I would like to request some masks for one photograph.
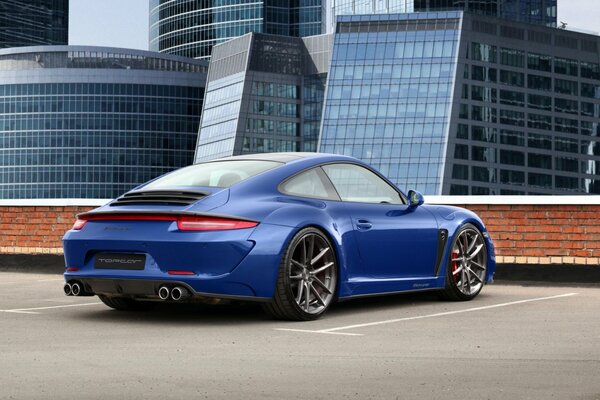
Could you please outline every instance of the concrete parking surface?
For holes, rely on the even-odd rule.
[[[600,400],[600,287],[489,285],[475,301],[463,303],[441,301],[431,294],[416,294],[358,300],[338,304],[320,321],[297,323],[270,320],[256,305],[204,306],[162,306],[155,312],[131,313],[114,311],[101,304],[96,297],[63,297],[61,276],[1,272],[0,277],[0,399],[180,399],[188,398],[267,399],[566,399]]]

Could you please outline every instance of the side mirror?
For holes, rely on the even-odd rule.
[[[424,199],[423,195],[419,192],[412,190],[411,189],[408,193],[409,201],[409,206],[412,207],[417,207],[423,204],[424,204]]]

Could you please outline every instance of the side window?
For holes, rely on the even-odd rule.
[[[322,167],[330,179],[342,200],[345,201],[371,203],[379,203],[400,204],[404,203],[398,192],[386,182],[374,173],[363,167],[351,164],[331,164]]]
[[[300,173],[282,184],[280,188],[281,191],[287,194],[306,197],[325,199],[338,200],[334,193],[330,193],[327,189],[320,176],[317,169],[314,168],[308,171]]]

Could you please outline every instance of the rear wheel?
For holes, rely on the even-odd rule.
[[[274,298],[271,303],[264,305],[265,310],[276,318],[292,320],[313,320],[318,318],[327,311],[334,299],[337,285],[337,263],[332,244],[326,236],[319,230],[315,228],[306,228],[297,233],[291,241],[281,262]]]
[[[157,305],[153,302],[141,301],[137,301],[130,298],[122,297],[111,297],[103,295],[98,295],[99,299],[107,306],[117,310],[124,311],[145,311],[153,308]]]
[[[487,268],[487,250],[485,241],[481,232],[473,224],[465,224],[457,233],[453,242],[446,277],[446,286],[443,292],[445,297],[452,300],[463,301],[470,300],[476,297],[481,290],[484,284]]]

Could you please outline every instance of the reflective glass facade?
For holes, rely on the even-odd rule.
[[[405,13],[414,12],[414,0],[328,0],[326,8],[328,32],[334,32],[337,16],[344,15],[355,15]]]
[[[69,198],[112,198],[150,179],[192,162],[202,102],[207,66],[205,62],[133,50],[72,46],[29,48],[24,53],[12,48],[0,52],[0,199]]]
[[[414,0],[414,8],[415,12],[436,11],[458,9],[474,13],[498,17],[523,22],[553,27],[557,27],[557,0]]]
[[[322,0],[262,0],[258,1],[236,0],[150,0],[150,50],[196,58],[209,58],[214,45],[251,32],[260,32],[279,35],[301,37],[322,34]]]
[[[0,0],[0,48],[43,45],[66,45],[68,41],[68,27],[69,5],[68,0],[30,0],[26,1],[14,0]]]
[[[600,37],[458,11],[392,15],[340,16],[335,34],[320,36],[332,38],[331,53],[318,51],[316,47],[306,53],[288,38],[269,36],[268,47],[274,54],[248,46],[265,61],[261,65],[239,56],[240,50],[221,45],[220,59],[230,61],[210,65],[224,86],[228,80],[244,83],[240,91],[224,90],[220,95],[239,105],[239,111],[230,110],[229,119],[239,119],[235,128],[229,131],[231,142],[224,155],[277,150],[276,146],[266,146],[257,139],[283,139],[283,128],[275,135],[270,121],[286,121],[297,123],[301,133],[296,142],[302,150],[310,150],[320,123],[318,151],[352,155],[371,163],[403,189],[415,188],[427,194],[485,195],[552,194],[600,194]],[[283,99],[274,95],[276,88],[283,84],[294,85],[300,93],[298,99]],[[215,153],[208,147],[200,146],[197,153],[204,160],[214,158]],[[317,71],[307,69],[307,60],[318,60],[325,60]],[[287,103],[301,107],[296,120],[288,113],[299,112],[279,105]],[[223,70],[238,65],[225,80]],[[217,80],[209,78],[209,86]]]
[[[435,193],[441,191],[445,144],[449,127],[451,96],[456,67],[456,57],[458,46],[460,14],[452,13],[441,19],[421,13],[386,16],[344,16],[338,17],[319,151],[323,152],[350,155],[368,162],[401,187],[415,188],[425,193]]]

